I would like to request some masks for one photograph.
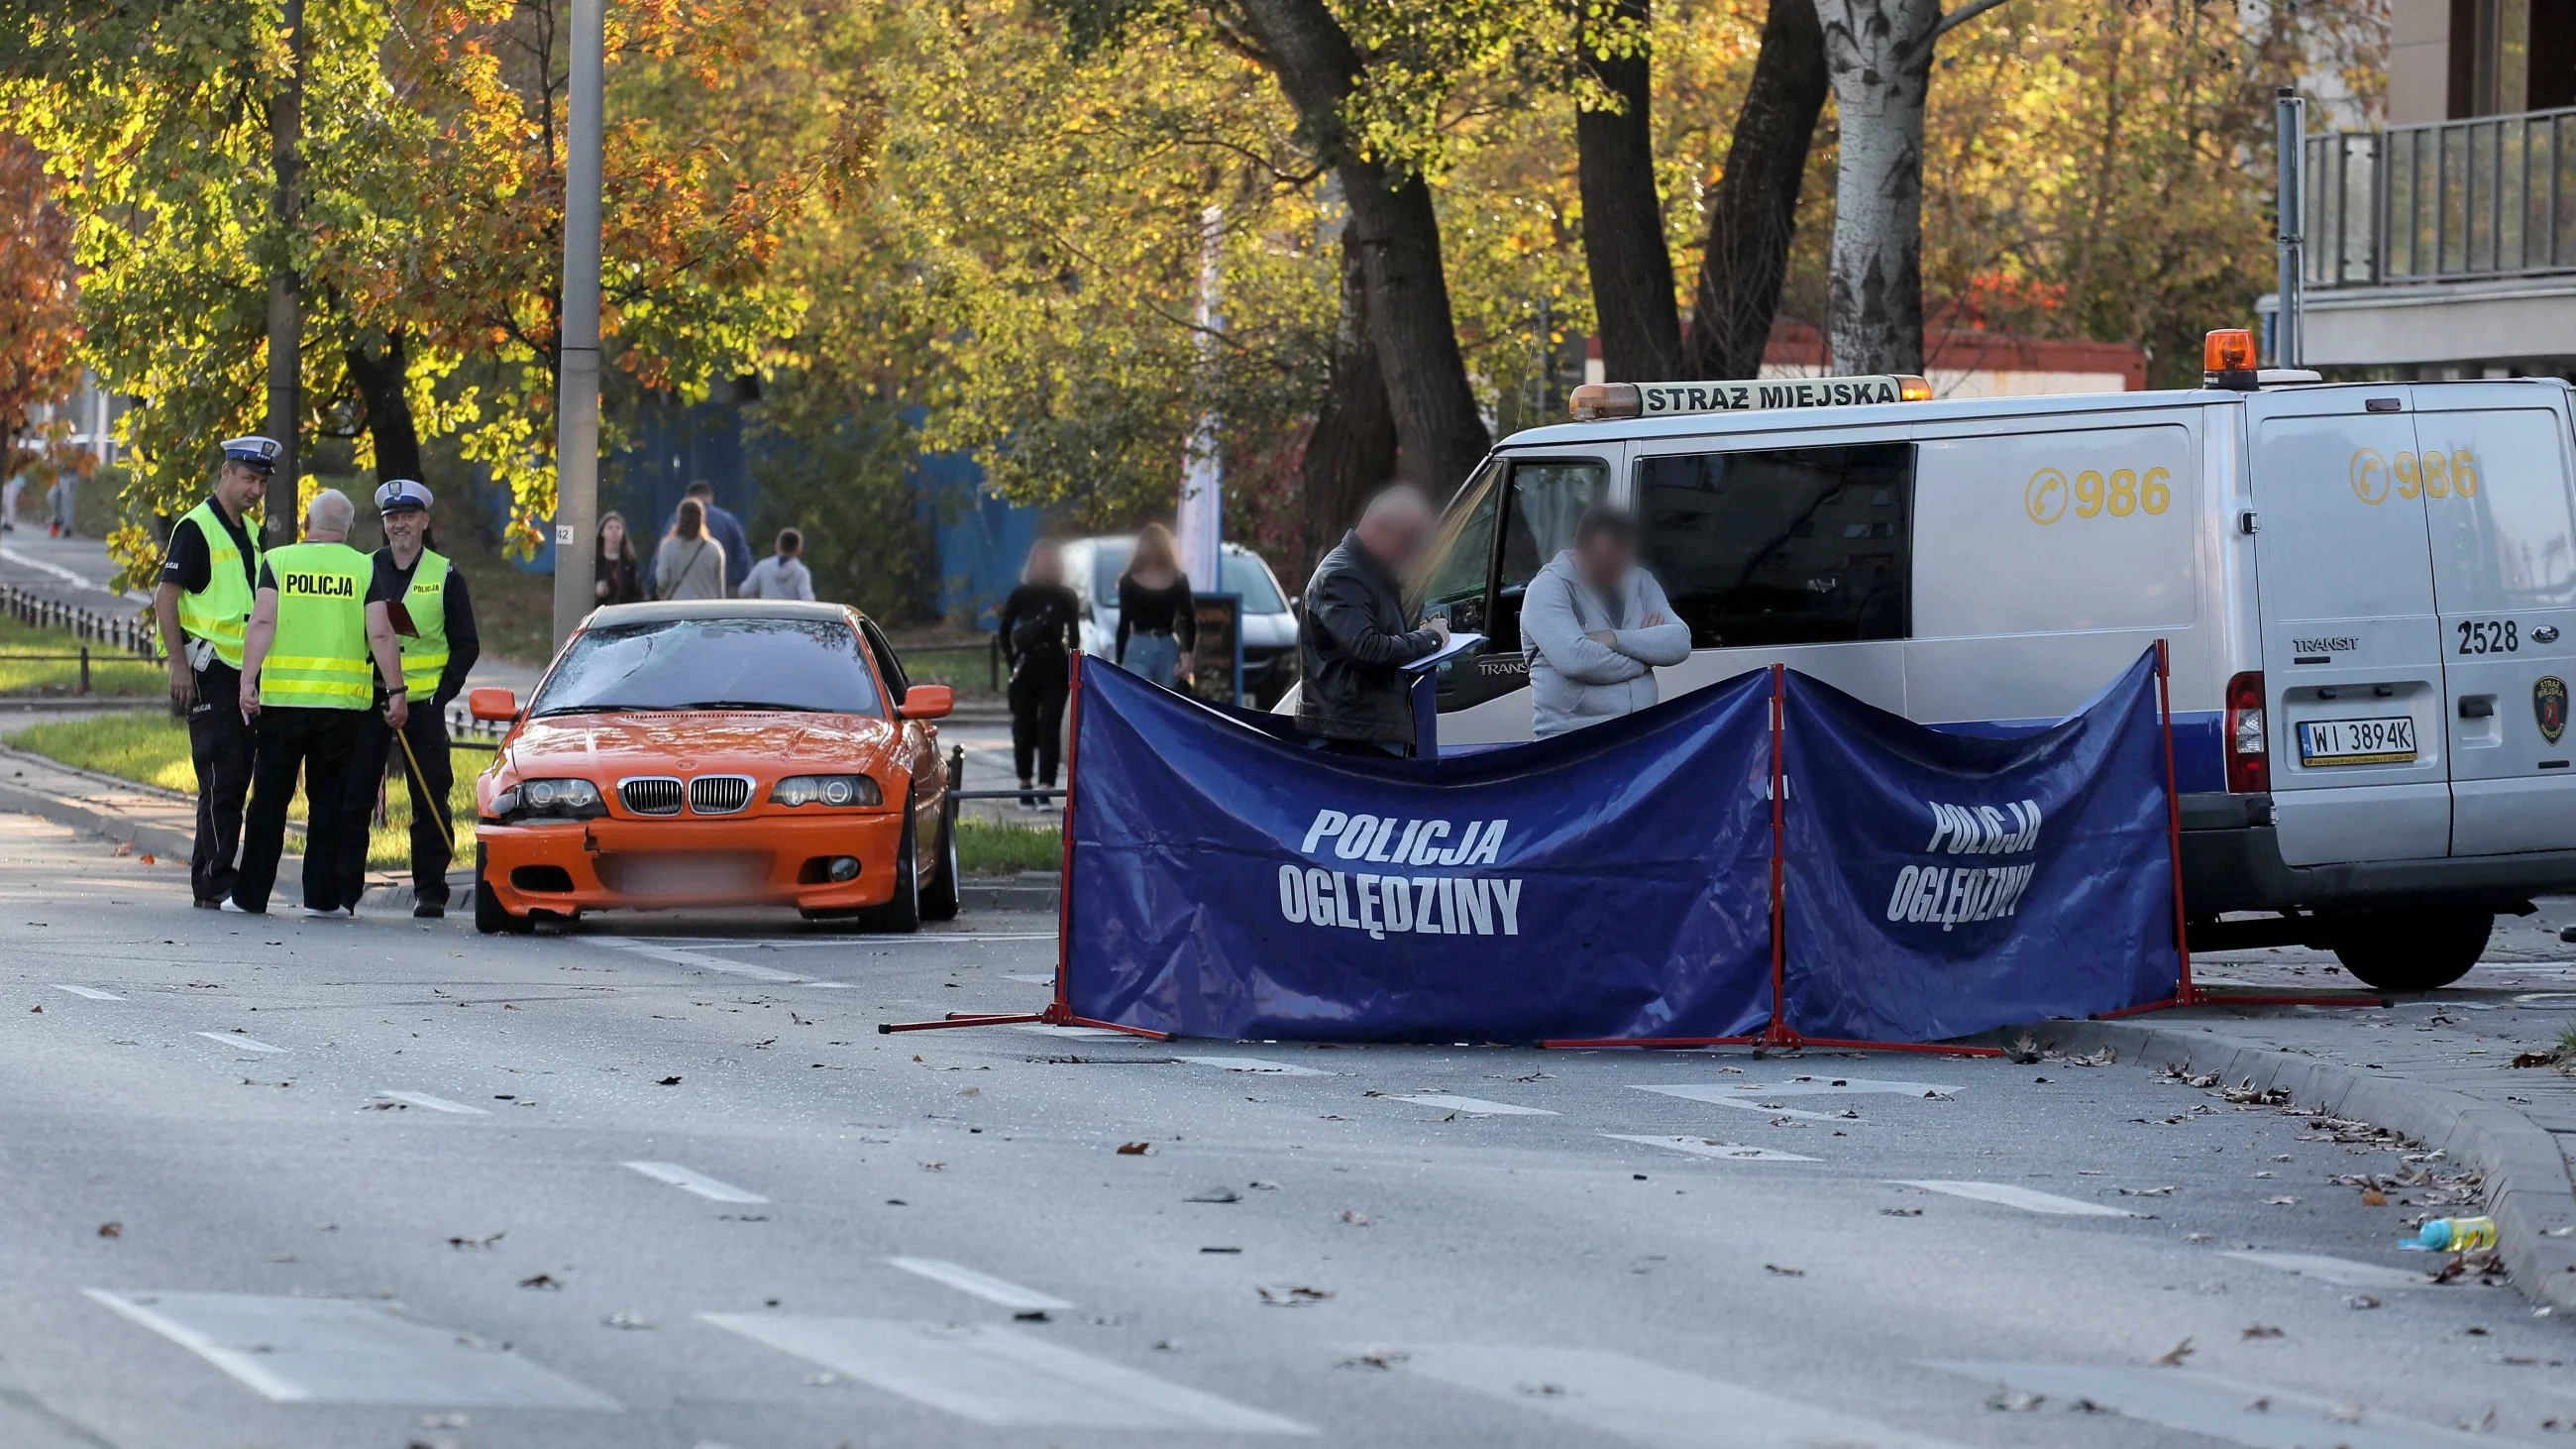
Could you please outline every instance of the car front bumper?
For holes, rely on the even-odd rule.
[[[503,908],[515,915],[583,910],[792,904],[807,910],[849,910],[885,904],[894,896],[903,822],[901,811],[796,817],[761,816],[727,820],[636,820],[608,817],[587,821],[478,825],[484,879]],[[839,883],[828,879],[829,862],[840,856],[859,861],[856,877]]]

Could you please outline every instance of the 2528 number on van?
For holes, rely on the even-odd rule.
[[[2519,643],[2518,623],[2514,620],[2488,621],[2466,620],[2457,625],[2458,640],[2457,653],[2461,655],[2480,655],[2518,651]]]

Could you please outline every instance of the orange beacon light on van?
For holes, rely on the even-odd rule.
[[[2252,390],[2256,385],[2257,356],[2254,335],[2250,329],[2213,329],[2204,336],[2204,372],[2206,385],[2235,390]]]

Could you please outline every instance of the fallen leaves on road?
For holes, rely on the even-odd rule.
[[[1256,1291],[1262,1303],[1268,1306],[1293,1307],[1308,1306],[1334,1297],[1333,1291],[1298,1285],[1280,1286],[1256,1285]]]
[[[684,1078],[678,1075],[672,1075],[658,1080],[657,1085],[672,1086],[680,1084]]]
[[[1220,1186],[1203,1189],[1186,1197],[1184,1201],[1192,1203],[1211,1204],[1231,1204],[1241,1201],[1241,1195],[1233,1190]]]
[[[2534,1068],[2555,1065],[2560,1059],[2560,1053],[2553,1051],[2531,1051],[2518,1054],[2509,1062],[2512,1068]]]
[[[506,1229],[480,1238],[464,1236],[452,1236],[447,1240],[451,1249],[490,1249],[506,1236]]]
[[[2172,1196],[2177,1190],[2177,1185],[2168,1184],[2147,1188],[2137,1188],[2121,1187],[2117,1189],[2119,1195],[2130,1197],[2153,1197]]]
[[[1354,1209],[1346,1209],[1340,1215],[1340,1221],[1347,1225],[1366,1227],[1371,1225],[1371,1219]]]
[[[1878,1210],[1880,1214],[1893,1217],[1921,1217],[1924,1211],[1921,1207],[1883,1207]]]
[[[43,1014],[45,1009],[41,1003],[30,1007],[31,1014]]]
[[[2388,1200],[2383,1190],[2376,1187],[2363,1189],[2361,1196],[2362,1205],[2373,1207],[2385,1206]]]
[[[2247,1340],[2280,1338],[2285,1336],[2284,1330],[2276,1326],[2262,1324],[2258,1323],[2247,1327],[2241,1331],[2240,1337]]]
[[[96,1230],[96,1236],[109,1239],[120,1238],[124,1229],[121,1221],[110,1221],[101,1224]]]
[[[1782,1265],[1767,1262],[1763,1265],[1766,1272],[1776,1276],[1789,1277],[1805,1277],[1805,1270],[1801,1268]]]
[[[2155,1365],[2178,1367],[2196,1351],[2193,1340],[2187,1336],[2165,1353],[2154,1360]]]
[[[2013,1391],[2008,1389],[2000,1389],[1986,1399],[1985,1404],[1989,1409],[2006,1412],[2030,1412],[2039,1408],[2045,1401],[2044,1396],[2038,1393]]]
[[[133,843],[130,841],[118,842],[111,855],[120,858],[130,855],[133,851]]]
[[[1028,1309],[1015,1312],[1013,1316],[1014,1321],[1044,1323],[1052,1321],[1049,1312],[1043,1309]]]
[[[617,1312],[606,1316],[602,1321],[605,1326],[622,1330],[648,1330],[656,1327],[654,1321],[640,1315],[622,1312]]]
[[[1151,1142],[1135,1141],[1122,1144],[1116,1149],[1117,1155],[1141,1156],[1150,1154],[1152,1147]]]
[[[2264,1199],[2264,1205],[2284,1206],[2296,1205],[2299,1200],[2296,1196],[2283,1195]]]
[[[1374,1346],[1356,1355],[1338,1362],[1335,1366],[1339,1368],[1385,1371],[1392,1369],[1409,1359],[1409,1354],[1400,1349]]]
[[[518,1281],[519,1288],[543,1291],[557,1291],[563,1286],[561,1281],[547,1273],[540,1272],[532,1276]]]
[[[2359,1310],[2375,1309],[2381,1306],[2381,1300],[2375,1296],[2357,1293],[2347,1296],[2344,1301],[2348,1308]]]

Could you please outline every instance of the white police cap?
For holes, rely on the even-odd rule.
[[[261,472],[270,472],[274,470],[280,447],[278,442],[265,436],[252,435],[225,440],[221,445],[225,461],[243,464]]]
[[[418,481],[406,478],[386,481],[375,493],[375,502],[381,514],[403,511],[428,511],[433,501],[431,491]]]

